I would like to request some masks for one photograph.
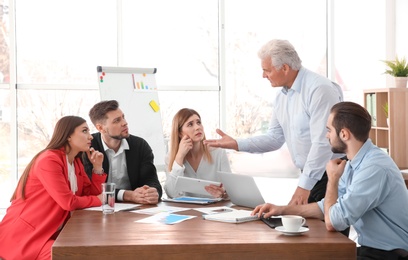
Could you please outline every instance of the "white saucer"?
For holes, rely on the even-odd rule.
[[[279,226],[274,229],[276,230],[283,233],[283,234],[288,235],[294,236],[296,235],[300,235],[308,231],[309,231],[309,229],[305,227],[301,227],[298,231],[286,231],[284,227],[283,226]]]

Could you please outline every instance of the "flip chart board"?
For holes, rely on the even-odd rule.
[[[141,137],[147,141],[153,150],[154,156],[154,163],[159,170],[164,169],[165,147],[159,100],[155,78],[156,68],[135,68],[113,67],[106,67],[98,66],[97,69],[98,78],[101,100],[118,100],[120,109],[124,112],[129,128],[129,132],[134,135]]]

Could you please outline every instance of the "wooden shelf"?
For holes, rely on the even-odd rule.
[[[408,88],[386,88],[384,89],[376,89],[364,90],[364,103],[365,107],[370,113],[373,118],[372,128],[370,132],[370,137],[374,144],[388,152],[400,169],[404,169],[408,168],[408,145],[407,141],[408,129],[408,122],[407,118],[408,108]],[[382,106],[388,103],[388,115],[389,119],[387,123],[387,117]]]

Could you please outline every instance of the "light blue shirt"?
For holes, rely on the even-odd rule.
[[[302,170],[299,181],[299,187],[309,190],[313,188],[317,181],[321,179],[327,163],[333,156],[330,145],[326,137],[326,127],[328,116],[333,105],[343,100],[342,90],[337,84],[322,76],[306,69],[302,67],[299,71],[297,76],[291,88],[289,89],[285,87],[277,95],[273,104],[273,112],[269,128],[267,134],[244,139],[237,140],[239,151],[255,153],[261,153],[273,151],[278,149],[286,142],[294,164]]]
[[[334,228],[339,231],[353,225],[358,235],[358,243],[361,245],[375,248],[383,250],[403,249],[408,250],[408,191],[403,179],[401,172],[391,158],[379,148],[372,144],[371,140],[367,140],[352,161],[347,162],[344,172],[339,182],[338,200],[330,209],[330,220]],[[317,203],[323,212],[324,199]]]

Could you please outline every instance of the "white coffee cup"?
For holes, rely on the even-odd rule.
[[[286,215],[282,216],[282,222],[283,226],[285,229],[285,231],[291,232],[295,232],[299,231],[300,227],[306,223],[306,219],[300,216],[294,215]]]

